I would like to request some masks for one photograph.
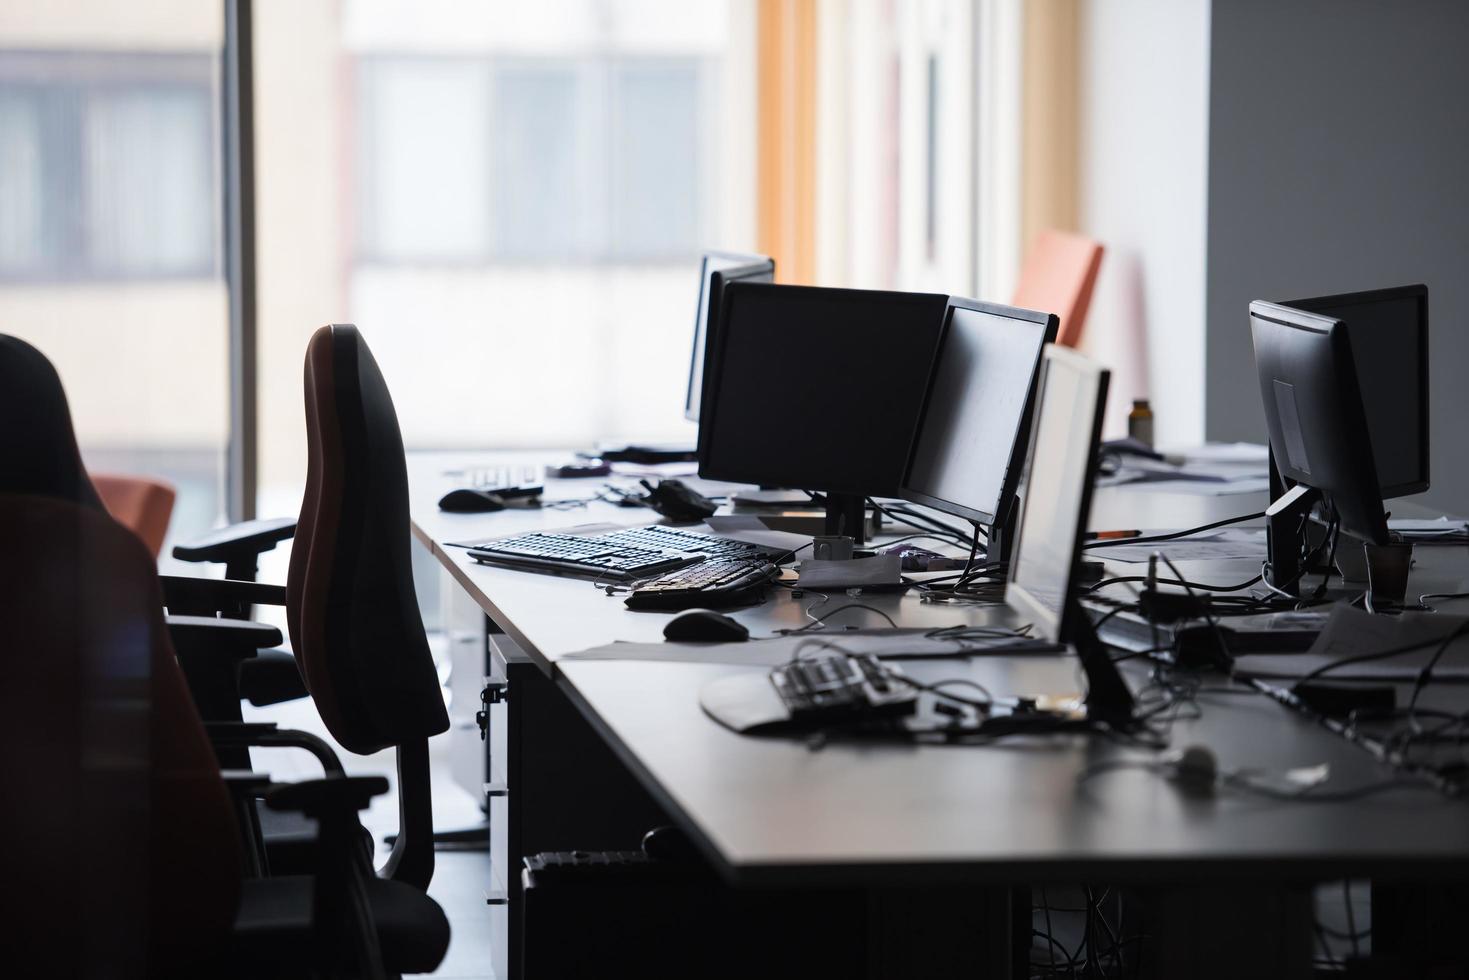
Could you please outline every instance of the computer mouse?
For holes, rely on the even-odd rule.
[[[1203,793],[1211,792],[1219,780],[1219,770],[1217,758],[1208,746],[1193,743],[1170,759],[1171,778],[1188,790]]]
[[[749,631],[745,626],[731,617],[709,609],[690,609],[674,617],[664,628],[665,640],[680,642],[735,642],[749,640]]]
[[[506,506],[504,499],[495,493],[488,491],[465,488],[459,488],[451,491],[439,499],[438,506],[443,511],[454,513],[480,513],[504,510]]]
[[[642,501],[668,520],[680,523],[690,523],[705,520],[717,511],[716,504],[681,481],[674,479],[664,479],[655,487],[645,480],[639,482],[649,491]]]

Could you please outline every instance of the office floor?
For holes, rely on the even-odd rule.
[[[436,853],[435,873],[428,892],[447,913],[452,935],[448,953],[433,977],[457,980],[493,980],[490,945],[490,921],[483,894],[490,876],[487,852],[441,850]],[[362,758],[338,748],[343,764],[351,774],[386,776],[395,787],[378,799],[364,815],[364,823],[379,842],[378,864],[386,858],[388,850],[381,842],[383,835],[397,830],[395,757],[390,750]],[[470,795],[449,779],[444,757],[447,747],[445,737],[430,740],[435,826],[441,828],[467,827],[481,820],[480,810]],[[310,700],[260,708],[244,705],[247,721],[270,721],[286,727],[312,732],[332,741]],[[282,781],[320,776],[319,767],[303,753],[287,750],[256,750],[255,767]]]

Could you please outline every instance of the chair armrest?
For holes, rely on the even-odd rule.
[[[165,620],[178,662],[200,715],[206,721],[237,721],[241,718],[239,668],[242,662],[256,656],[260,650],[280,645],[283,638],[280,630],[272,626],[243,620],[190,616],[166,616]],[[239,757],[225,761],[232,765],[240,765]]]
[[[266,806],[275,810],[300,812],[309,817],[320,819],[361,811],[370,805],[371,798],[388,793],[389,783],[383,776],[337,776],[278,785],[265,793]]]
[[[278,728],[274,723],[249,723],[238,721],[205,720],[204,727],[212,743],[218,747],[284,747],[299,748],[311,753],[321,765],[325,774],[333,778],[345,776],[345,770],[333,747],[323,739],[310,733],[296,730]]]
[[[223,781],[232,794],[248,794],[259,797],[264,789],[273,784],[269,775],[251,770],[235,769],[222,769],[221,774]]]
[[[279,542],[293,537],[297,523],[295,518],[274,518],[248,521],[218,529],[172,549],[173,556],[180,560],[192,562],[221,562],[226,564],[226,576],[232,579],[253,580],[259,554],[273,549]]]
[[[225,619],[203,616],[168,615],[164,619],[179,658],[206,651],[216,656],[240,658],[254,656],[257,650],[279,646],[285,638],[277,627],[247,620]]]
[[[249,619],[249,607],[255,605],[285,606],[286,591],[284,586],[231,579],[214,579],[191,576],[160,575],[165,605],[172,613],[180,615],[210,616],[221,615],[239,619]]]
[[[240,661],[238,667],[238,681],[241,697],[258,707],[266,706],[303,698],[309,695],[297,661],[291,651],[279,649],[259,650],[255,656]]]

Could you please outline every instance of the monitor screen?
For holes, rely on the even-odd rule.
[[[1003,504],[1014,491],[1026,447],[1037,372],[1044,344],[1054,340],[1058,323],[1056,316],[955,298],[950,300],[947,322],[902,493],[904,498],[986,524],[993,523]]]
[[[1090,498],[1110,373],[1078,353],[1049,344],[1045,350],[1036,399],[1036,414],[1022,486],[1023,499],[1006,591],[1006,603],[1033,622],[1043,638],[1057,643],[1068,640],[1067,601],[1073,586],[1089,514]]]
[[[864,496],[897,496],[942,330],[947,300],[943,295],[740,283],[726,287],[699,433],[699,472],[704,478]]]
[[[717,332],[717,320],[721,307],[722,284],[739,279],[761,282],[773,282],[776,263],[768,257],[750,254],[712,252],[704,255],[701,264],[699,298],[696,310],[690,368],[686,390],[685,417],[691,421],[698,421],[700,417],[708,338]]]
[[[1344,322],[1349,335],[1382,497],[1391,498],[1426,491],[1429,487],[1429,384],[1427,287],[1421,285],[1285,302],[1281,305],[1319,314]]]
[[[1257,300],[1249,305],[1251,332],[1262,401],[1274,460],[1282,477],[1320,491],[1334,505],[1344,531],[1362,539],[1383,545],[1388,539],[1371,440],[1362,436],[1368,430],[1350,331],[1334,318]]]

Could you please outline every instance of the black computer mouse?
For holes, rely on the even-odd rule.
[[[493,492],[467,488],[459,488],[451,491],[439,499],[438,506],[443,511],[455,513],[478,513],[504,510],[506,506],[504,499]]]
[[[731,617],[709,609],[690,609],[676,616],[666,625],[663,632],[666,640],[678,642],[735,642],[749,640],[749,631],[745,626]]]
[[[675,479],[664,479],[655,487],[645,480],[639,482],[649,491],[643,499],[644,503],[669,520],[679,523],[691,523],[705,520],[716,512],[717,504],[680,481]]]

